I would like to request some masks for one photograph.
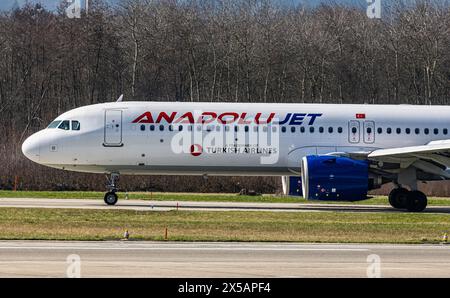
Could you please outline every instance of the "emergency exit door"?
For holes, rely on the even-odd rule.
[[[353,120],[349,122],[349,142],[352,143],[359,143],[360,141],[360,122],[355,120]]]
[[[349,122],[349,142],[354,144],[359,143],[362,141],[367,144],[373,144],[375,141],[376,132],[375,129],[375,122],[373,121],[361,121],[353,120]]]
[[[105,118],[104,141],[104,146],[111,147],[118,147],[123,146],[122,139],[122,110],[105,110]]]
[[[371,144],[373,144],[375,141],[375,122],[373,121],[365,121],[364,124],[364,143]]]

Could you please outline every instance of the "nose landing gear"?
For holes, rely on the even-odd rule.
[[[117,173],[111,173],[111,178],[108,178],[107,176],[108,182],[107,187],[109,191],[105,194],[104,198],[104,202],[108,205],[114,205],[117,203],[118,199],[118,197],[116,193],[118,190],[117,186],[116,185],[116,180],[120,179],[119,178],[119,174]]]

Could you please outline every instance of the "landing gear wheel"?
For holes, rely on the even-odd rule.
[[[106,176],[108,181],[107,187],[109,191],[105,194],[104,198],[104,202],[108,205],[114,205],[118,202],[118,197],[116,193],[118,189],[116,182],[119,178],[119,173],[111,173],[111,178],[108,178],[108,176]]]
[[[407,205],[406,207],[408,211],[413,212],[419,212],[424,211],[427,205],[427,198],[425,194],[419,191],[410,191],[408,195]]]
[[[389,197],[389,202],[391,206],[397,209],[403,209],[407,208],[407,204],[409,191],[407,189],[403,188],[395,188],[390,192]]]
[[[116,193],[114,192],[109,192],[105,194],[104,199],[105,203],[108,205],[115,205],[117,203],[118,199],[118,197]]]

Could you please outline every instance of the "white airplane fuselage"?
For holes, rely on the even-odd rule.
[[[379,149],[423,145],[433,141],[449,139],[450,127],[450,106],[375,105],[226,103],[134,102],[118,102],[91,105],[74,109],[56,117],[54,127],[44,129],[30,136],[24,143],[22,149],[26,156],[37,163],[56,168],[81,172],[130,174],[217,175],[255,175],[286,176],[299,175],[302,157],[309,155],[321,155],[339,152],[349,153],[370,152]],[[274,133],[270,142],[248,141],[249,135],[254,137],[267,131]],[[228,139],[224,137],[221,143],[208,140],[207,134],[219,134],[228,133]],[[191,140],[180,145],[173,141],[183,134],[192,136]],[[180,152],[181,145],[188,149]],[[262,156],[269,160],[263,161]]]

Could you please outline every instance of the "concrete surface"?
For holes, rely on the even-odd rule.
[[[0,198],[0,207],[37,208],[64,208],[87,209],[114,209],[145,211],[166,211],[176,209],[178,204],[178,210],[201,211],[258,211],[281,212],[309,212],[332,211],[355,212],[406,212],[403,210],[397,210],[387,205],[326,204],[267,203],[237,202],[208,202],[168,201],[125,200],[121,200],[114,206],[108,206],[101,200],[75,199],[51,199],[29,198]],[[424,212],[433,213],[450,213],[450,207],[442,206],[431,206]]]
[[[325,244],[247,243],[187,243],[120,241],[116,242],[68,242],[46,241],[0,241],[0,277],[66,277],[68,269],[71,274],[79,271],[82,277],[363,277],[367,277],[367,271],[373,276],[380,272],[381,277],[450,277],[450,246],[440,245],[347,245]],[[75,262],[78,255],[80,259],[80,266]]]

